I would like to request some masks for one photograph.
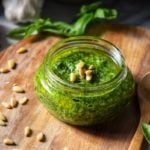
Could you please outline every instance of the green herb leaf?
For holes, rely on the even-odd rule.
[[[94,16],[95,18],[106,19],[115,19],[117,16],[117,11],[114,9],[98,8],[95,13]]]
[[[87,14],[86,14],[79,18],[74,24],[72,30],[70,30],[70,34],[71,36],[75,36],[84,34],[85,30],[85,29],[87,26],[90,21],[91,23],[91,21],[93,18],[93,14],[91,13]]]
[[[145,138],[150,145],[150,125],[145,123],[142,123],[141,128],[142,128],[142,132],[143,132]]]
[[[83,14],[91,12],[95,10],[102,5],[102,2],[99,1],[88,5],[84,5],[80,8],[80,12],[76,15],[78,16],[85,15]]]
[[[97,2],[87,5],[83,5],[80,10],[80,11],[76,20],[73,24],[69,24],[61,21],[55,22],[49,19],[38,19],[34,22],[29,25],[22,27],[21,27],[14,29],[8,33],[8,36],[15,39],[19,39],[30,36],[30,35],[37,34],[41,32],[48,32],[50,33],[62,35],[70,37],[70,36],[74,36],[83,35],[85,32],[86,28],[89,23],[94,21],[98,19],[115,19],[117,16],[117,12],[115,9],[99,8],[101,6],[101,2]]]
[[[27,29],[27,27],[20,27],[22,28],[18,28],[11,30],[8,34],[8,36],[11,38],[17,39],[21,39],[21,38],[25,37],[25,33]]]

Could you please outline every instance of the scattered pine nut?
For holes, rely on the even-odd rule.
[[[10,104],[12,108],[16,107],[18,104],[18,102],[13,96],[10,100]]]
[[[76,80],[76,74],[75,73],[71,73],[70,76],[70,80],[71,82],[75,82]]]
[[[92,75],[87,75],[86,78],[87,81],[91,81],[92,79]]]
[[[2,120],[0,120],[0,126],[6,126],[7,125],[6,122],[5,122]]]
[[[4,116],[0,111],[0,120],[3,120],[1,121],[7,122],[7,120],[6,116]]]
[[[10,72],[9,69],[5,68],[0,68],[0,73],[6,73]]]
[[[28,102],[28,98],[26,97],[22,97],[19,101],[20,104],[24,105]]]
[[[38,137],[36,137],[38,141],[44,141],[45,137],[45,135],[41,132],[36,136]]]
[[[13,59],[9,59],[11,60],[8,60],[8,65],[9,69],[14,69],[16,65],[16,63]]]
[[[82,61],[81,61],[76,65],[76,69],[79,70],[79,69],[84,67],[85,65],[86,64]]]
[[[8,138],[7,138],[3,140],[3,143],[6,145],[15,145],[15,143],[12,139]]]
[[[12,108],[10,104],[11,103],[3,102],[1,103],[5,108],[10,109]]]
[[[12,90],[17,93],[24,93],[25,92],[20,86],[14,85],[16,86],[13,86]]]
[[[19,48],[16,52],[16,53],[21,54],[27,52],[27,49],[24,47]]]
[[[87,75],[91,75],[93,71],[94,70],[86,70],[85,73]]]
[[[89,70],[93,70],[94,69],[94,65],[90,65],[89,68]]]
[[[31,128],[27,126],[26,128],[25,126],[24,133],[27,138],[28,137],[30,136],[32,132]]]

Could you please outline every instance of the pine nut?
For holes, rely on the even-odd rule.
[[[9,69],[14,69],[16,65],[16,63],[13,59],[9,59],[11,60],[8,60],[8,65]]]
[[[83,68],[79,68],[79,74],[82,79],[85,75],[85,69]]]
[[[26,97],[24,97],[20,99],[19,102],[20,104],[24,105],[28,102],[28,98]]]
[[[89,68],[89,70],[93,70],[94,69],[94,65],[90,65]]]
[[[10,104],[12,108],[16,107],[18,104],[17,100],[13,97],[10,99]]]
[[[71,82],[75,82],[76,80],[76,74],[75,73],[71,73],[70,76],[70,80]]]
[[[30,136],[32,132],[31,128],[27,126],[26,128],[25,126],[24,132],[26,137],[29,137]]]
[[[8,73],[9,71],[9,69],[5,68],[0,68],[0,73]]]
[[[85,73],[87,75],[91,75],[93,71],[94,70],[86,70]]]
[[[21,54],[27,52],[27,49],[24,47],[19,48],[16,52],[16,53]]]
[[[11,103],[3,102],[1,103],[5,108],[10,109],[12,108],[10,104]]]
[[[76,66],[77,71],[78,70],[84,67],[85,65],[86,64],[82,61],[80,61]]]
[[[41,131],[37,136],[37,140],[40,141],[44,141],[45,137],[45,136]]]
[[[7,145],[14,145],[16,143],[12,140],[13,139],[7,138],[3,140],[3,143]]]
[[[86,78],[87,81],[91,81],[92,79],[92,75],[87,75]]]
[[[0,111],[0,120],[3,120],[1,121],[7,122],[7,120],[6,116],[4,116]]]
[[[16,85],[17,86],[13,86],[12,90],[17,93],[24,93],[25,92],[21,87]]]

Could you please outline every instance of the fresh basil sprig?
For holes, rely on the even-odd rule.
[[[142,132],[143,132],[145,138],[150,145],[150,125],[145,123],[142,123],[141,128],[142,128]]]
[[[73,36],[83,35],[87,26],[89,23],[94,21],[97,19],[107,19],[107,20],[111,19],[115,19],[117,16],[117,11],[114,9],[109,9],[101,7],[101,2],[97,2],[87,5],[83,5],[80,9],[79,13],[77,14],[77,18],[75,22],[73,24],[69,24],[64,22],[56,22],[49,19],[40,19],[34,20],[36,21],[30,24],[30,25],[19,27],[10,31],[8,34],[9,37],[15,39],[20,39],[26,37],[27,37],[33,34],[37,34],[41,32],[48,32],[56,34],[63,35],[68,37]]]

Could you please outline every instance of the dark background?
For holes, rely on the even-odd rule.
[[[138,25],[150,28],[150,1],[142,0],[103,0],[104,6],[117,9],[119,14],[118,19],[114,22],[116,23],[125,24],[136,25],[136,26]],[[51,2],[47,0],[45,0],[44,6],[43,9],[43,16],[46,17],[50,17],[53,19],[57,20],[61,20],[69,22],[72,21],[73,17],[75,14],[79,9],[82,4],[83,3],[77,4],[72,4],[60,2],[59,0],[51,0]]]
[[[148,27],[150,27],[150,1],[148,0],[102,0],[102,1],[106,7],[115,8],[118,10],[119,14],[118,19],[114,22],[122,24],[138,25]],[[70,22],[74,19],[73,18],[80,7],[83,3],[72,3],[62,2],[62,0],[45,0],[43,7],[42,14],[43,17],[49,17],[55,20],[60,20]],[[4,19],[3,14],[2,0],[0,0],[0,16],[1,20],[3,17]],[[1,21],[0,19],[0,23],[1,25]],[[95,0],[90,0],[93,1]]]
[[[105,7],[114,8],[116,8],[117,9],[119,14],[117,19],[112,21],[111,22],[111,23],[118,24],[123,24],[135,26],[142,26],[148,28],[150,28],[150,0],[103,0],[102,3],[103,1]],[[76,14],[83,3],[72,3],[62,2],[64,0],[45,0],[44,3],[41,16],[45,18],[49,17],[50,18],[53,20],[60,21],[65,21],[71,23],[75,18],[75,14]],[[3,13],[4,13],[2,5],[2,0],[0,0],[0,49],[2,49],[14,42],[7,39],[6,38],[6,33],[11,29],[15,27],[17,26],[11,22],[8,22],[5,18]],[[86,4],[85,0],[81,0],[84,1],[84,4]],[[95,0],[90,0],[91,2]],[[78,0],[74,0],[76,1]]]

